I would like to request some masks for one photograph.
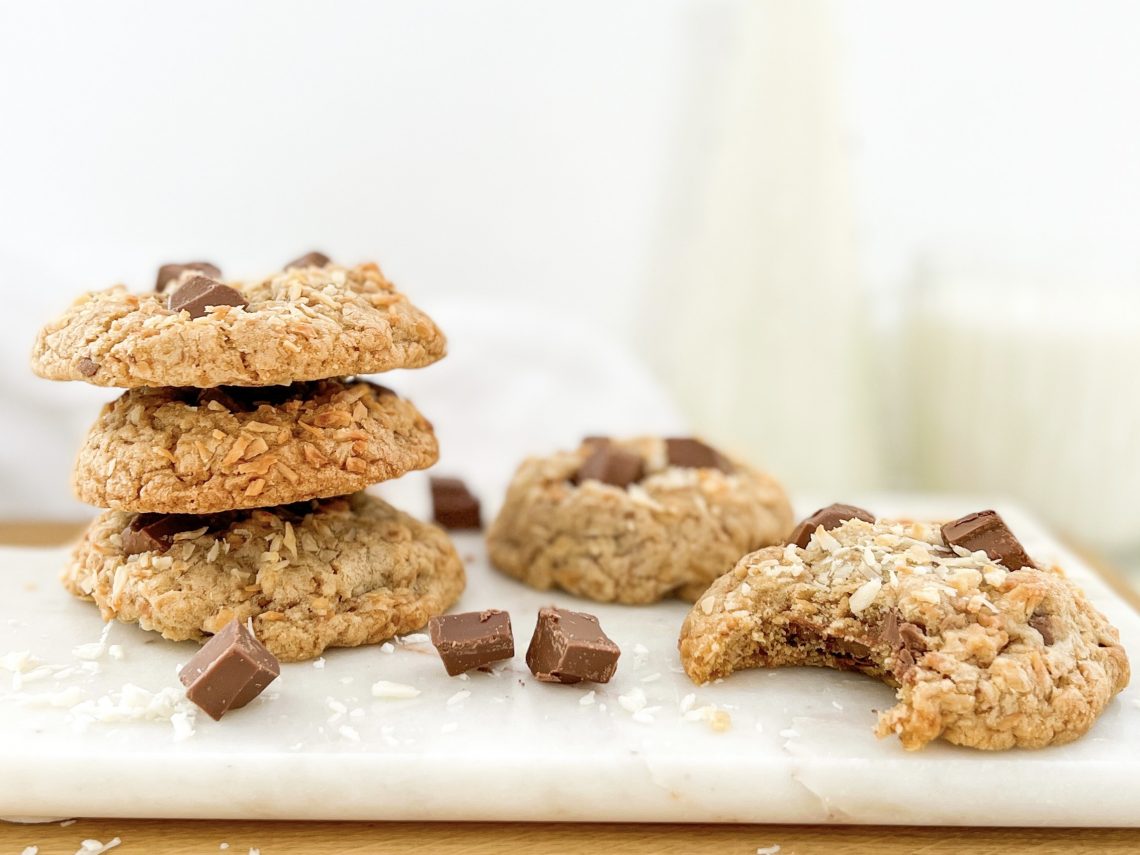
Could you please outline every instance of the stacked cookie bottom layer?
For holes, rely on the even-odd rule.
[[[390,390],[361,380],[332,379],[283,387],[151,388],[132,389],[105,407],[80,450],[73,483],[79,498],[108,508],[86,531],[62,577],[66,588],[78,596],[94,601],[107,619],[131,620],[172,640],[203,639],[235,619],[252,620],[257,637],[283,662],[313,658],[329,647],[368,644],[421,628],[456,601],[465,584],[463,567],[446,533],[361,492],[365,486],[433,465],[439,454],[431,426],[413,406]]]

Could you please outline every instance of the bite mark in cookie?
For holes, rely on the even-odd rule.
[[[682,663],[692,680],[701,684],[745,668],[804,665],[856,670],[878,678],[897,689],[897,705],[880,714],[877,735],[896,734],[907,749],[917,749],[937,738],[980,749],[1039,747],[1071,741],[1087,731],[1107,704],[1129,681],[1129,664],[1116,630],[1061,573],[1025,566],[1014,570],[976,550],[963,555],[944,546],[939,526],[852,518],[833,528],[814,530],[807,546],[769,547],[746,556],[702,595],[684,623],[679,640]]]

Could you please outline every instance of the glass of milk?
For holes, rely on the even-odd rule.
[[[990,276],[941,274],[927,277],[913,288],[902,321],[905,420],[910,437],[910,470],[918,487],[1013,497],[1045,517],[1056,529],[1111,552],[1140,554],[1140,286],[1105,286],[1074,280],[1063,282],[1025,282]]]

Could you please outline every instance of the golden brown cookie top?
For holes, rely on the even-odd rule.
[[[198,267],[186,267],[168,274],[161,292],[131,293],[123,285],[82,295],[64,314],[41,329],[32,352],[33,370],[49,380],[82,380],[99,386],[191,386],[205,388],[222,385],[257,386],[426,366],[444,356],[447,341],[433,321],[399,292],[374,263],[345,268],[331,263],[324,266],[292,267],[256,282],[214,281]]]

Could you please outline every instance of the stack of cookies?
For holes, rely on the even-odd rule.
[[[394,391],[352,376],[430,365],[445,354],[446,339],[431,319],[400,294],[373,263],[344,268],[313,252],[257,283],[223,282],[219,268],[204,262],[162,266],[153,292],[132,295],[122,286],[86,295],[38,335],[32,365],[40,377],[124,388],[127,392],[104,408],[79,453],[73,484],[80,500],[108,509],[89,526],[62,577],[68,590],[99,605],[105,619],[131,620],[172,640],[203,639],[235,620],[251,620],[258,639],[280,660],[295,661],[319,656],[327,647],[364,645],[421,628],[456,601],[465,584],[463,567],[447,535],[362,492],[367,486],[434,465],[439,453],[431,423]]]

